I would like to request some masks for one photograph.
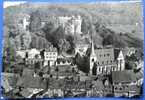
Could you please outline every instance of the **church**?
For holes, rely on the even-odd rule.
[[[105,75],[109,74],[113,71],[123,71],[125,68],[125,58],[121,49],[116,49],[111,47],[109,48],[100,48],[94,49],[94,44],[92,40],[91,43],[90,49],[89,47],[86,53],[86,57],[87,56],[90,69],[89,73],[91,74],[89,75],[97,75],[101,74]]]

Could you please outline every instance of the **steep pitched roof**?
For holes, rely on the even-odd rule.
[[[97,89],[99,92],[99,90],[103,90],[104,88],[103,82],[99,80],[91,82],[93,83],[93,87]]]
[[[17,86],[20,86],[26,88],[38,88],[45,89],[46,85],[46,84],[42,79],[41,77],[31,77],[27,76],[24,76],[20,77],[17,83]]]
[[[69,81],[67,82],[66,83],[64,87],[66,89],[89,89],[91,85],[92,84],[88,81],[84,81],[86,82],[82,81],[77,82],[79,81],[75,82],[76,81]]]
[[[102,49],[96,49],[95,52],[97,59],[97,60],[99,63],[100,64],[104,64],[102,63],[106,64],[104,63],[110,64],[108,63],[113,63],[115,59],[114,54],[114,49],[112,48],[108,48],[110,49],[106,48],[108,49],[104,48]]]
[[[130,83],[136,81],[136,77],[134,72],[131,70],[125,70],[123,71],[116,71],[112,72],[111,76],[113,84],[114,83],[125,83],[123,82]]]
[[[52,46],[51,46],[47,49],[45,49],[45,52],[57,52],[57,48],[56,48]]]
[[[25,76],[33,76],[34,70],[28,68],[24,68],[23,71],[22,75]]]
[[[98,48],[94,50],[93,51],[96,57],[97,57],[97,62],[95,63],[101,65],[106,64],[115,64],[115,62],[117,59],[119,55],[121,50],[119,49],[115,49],[111,47],[112,48]],[[86,53],[88,55],[86,56],[91,56],[92,54],[92,48],[89,48]]]
[[[71,62],[72,60],[72,58],[68,58],[64,57],[66,58],[57,58],[57,62],[65,62],[63,63],[67,62]]]
[[[27,98],[30,96],[31,96],[32,93],[27,89],[23,89],[20,93],[21,95]]]

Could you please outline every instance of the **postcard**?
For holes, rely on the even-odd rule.
[[[2,96],[5,98],[14,98],[12,99],[21,98],[76,98],[80,97],[84,98],[89,97],[96,97],[94,98],[103,97],[124,97],[131,98],[143,96],[144,62],[144,54],[143,50],[144,36],[143,11],[143,3],[139,1],[134,1],[114,2],[110,2],[72,3],[33,2],[25,1],[17,2],[4,1],[3,16],[3,46],[2,53],[3,51],[2,60],[3,66],[1,76],[1,86]]]

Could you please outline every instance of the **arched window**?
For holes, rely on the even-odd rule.
[[[122,90],[121,86],[119,89],[120,90]]]
[[[112,71],[114,71],[114,67],[112,67]]]
[[[92,62],[94,62],[94,58],[93,57]]]
[[[65,60],[63,60],[62,62],[64,65],[65,61]]]
[[[60,64],[60,61],[57,61],[57,64]]]
[[[120,64],[121,63],[124,61],[120,60]]]
[[[98,70],[99,68],[99,73],[101,69],[99,66]]]

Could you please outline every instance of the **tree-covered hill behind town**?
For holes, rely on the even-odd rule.
[[[90,43],[90,39],[88,39],[92,36],[94,41],[95,47],[100,46],[112,45],[115,47],[132,47],[143,48],[143,21],[142,6],[140,3],[128,4],[70,4],[62,4],[64,5],[58,4],[40,4],[34,3],[30,4],[26,3],[18,6],[14,6],[6,8],[5,7],[4,14],[4,46],[5,48],[9,47],[9,43],[11,43],[12,47],[15,49],[17,49],[23,45],[24,45],[28,48],[36,48],[40,49],[49,47],[51,45],[55,46],[59,51],[60,52],[72,52],[74,48],[75,42],[76,44],[75,38],[78,38],[77,41],[81,40],[85,43]],[[57,26],[55,18],[59,16],[74,16],[79,14],[82,18],[82,24],[81,28],[83,33],[81,37],[76,35],[75,36],[70,34],[64,34],[64,30],[61,26]],[[23,14],[29,14],[30,16],[30,32],[26,32],[26,31],[19,28],[17,24],[17,20],[23,16]],[[41,21],[47,21],[47,22],[42,28],[41,26]],[[22,41],[23,39],[28,41]]]

